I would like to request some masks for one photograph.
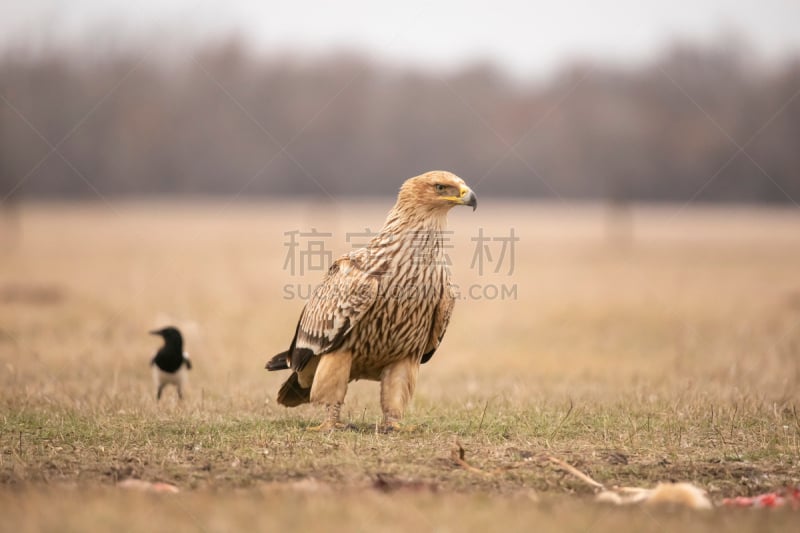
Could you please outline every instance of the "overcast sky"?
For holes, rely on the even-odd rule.
[[[98,37],[98,46],[105,46],[109,35],[130,40],[156,34],[188,35],[201,40],[239,30],[256,48],[279,54],[287,50],[313,54],[341,50],[359,51],[372,57],[428,67],[456,67],[474,61],[491,60],[518,76],[545,75],[572,58],[599,58],[624,63],[646,60],[676,38],[705,42],[737,31],[765,58],[777,58],[800,50],[800,0],[620,0],[615,2],[583,0],[540,2],[505,0],[474,2],[407,0],[389,3],[364,0],[309,1],[299,0],[279,2],[256,1],[160,0],[0,0],[0,47],[12,41],[35,49],[45,43]],[[97,35],[98,28],[106,30],[107,36]],[[174,42],[165,42],[164,47],[179,46]]]

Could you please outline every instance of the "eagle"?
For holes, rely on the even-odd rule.
[[[380,381],[380,401],[383,414],[382,430],[386,432],[400,429],[400,422],[415,389],[419,366],[429,361],[439,346],[449,322],[455,301],[455,296],[443,247],[443,236],[448,210],[459,205],[477,207],[477,197],[461,178],[448,171],[432,171],[406,180],[400,188],[396,203],[389,213],[382,229],[365,247],[343,255],[334,262],[303,308],[289,349],[274,356],[265,366],[270,371],[290,369],[292,373],[279,390],[277,400],[283,406],[291,407],[311,402],[325,407],[327,417],[315,430],[331,430],[346,427],[339,418],[349,381],[362,379]]]

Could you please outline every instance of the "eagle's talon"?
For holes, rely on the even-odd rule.
[[[379,432],[383,434],[402,433],[407,433],[415,431],[418,427],[414,425],[404,425],[395,420],[389,420],[391,421],[386,421],[379,427]]]
[[[335,402],[337,403],[330,404],[326,406],[327,415],[325,420],[320,425],[308,428],[309,431],[324,432],[330,431],[351,429],[352,425],[341,422],[340,418],[341,402]]]
[[[399,431],[401,429],[400,428],[399,424],[382,424],[379,429],[379,433],[384,434],[391,434]]]

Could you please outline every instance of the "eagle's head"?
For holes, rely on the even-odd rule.
[[[434,214],[444,214],[452,207],[458,205],[464,205],[473,207],[473,211],[477,206],[477,197],[461,178],[450,172],[444,171],[431,171],[406,180],[399,192],[397,206],[418,212],[422,211]]]

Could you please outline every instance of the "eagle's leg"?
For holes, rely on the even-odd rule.
[[[419,367],[418,361],[412,358],[404,358],[384,368],[381,374],[381,405],[383,413],[383,420],[382,431],[388,432],[400,429],[400,422],[415,390],[416,383]]]
[[[318,363],[311,388],[310,396],[311,402],[326,406],[326,419],[322,424],[311,429],[319,431],[327,431],[335,429],[341,429],[345,427],[340,420],[340,411],[347,391],[353,355],[349,352],[338,352],[322,356]]]

